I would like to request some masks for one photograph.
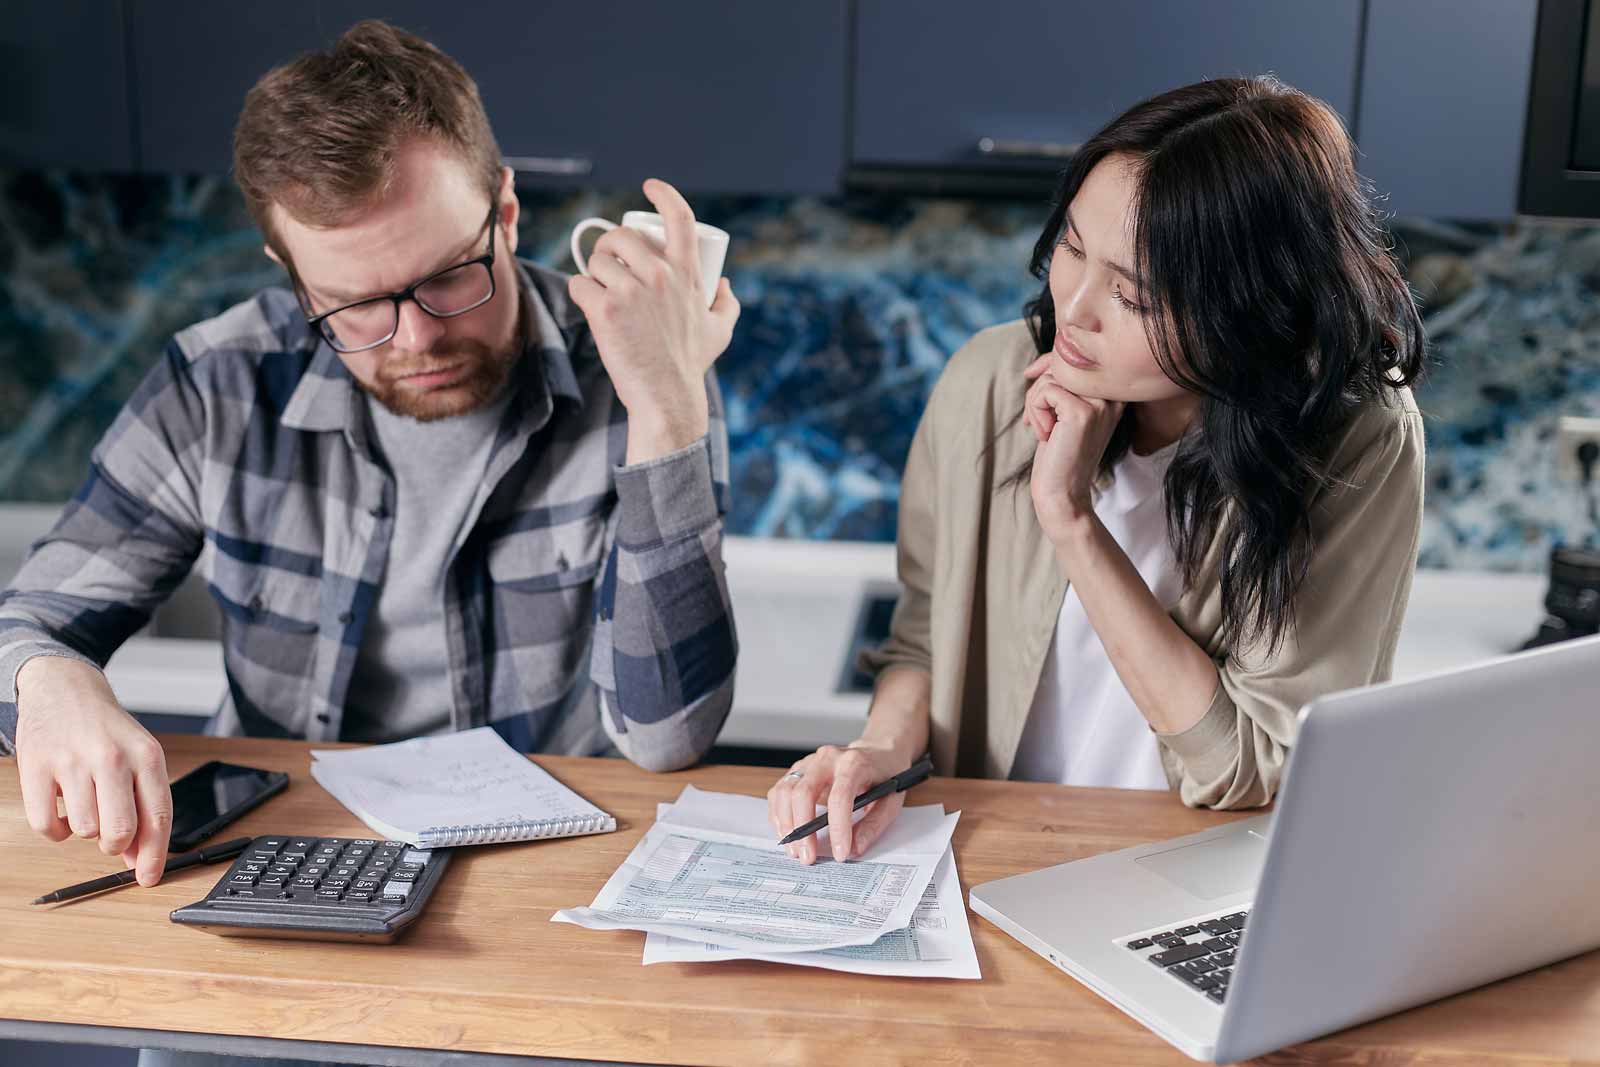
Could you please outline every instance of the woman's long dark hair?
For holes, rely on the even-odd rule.
[[[1064,173],[1049,219],[1031,257],[1030,271],[1047,284],[1024,311],[1037,352],[1051,351],[1057,320],[1047,277],[1071,201],[1093,167],[1110,155],[1125,155],[1136,168],[1134,251],[1151,348],[1165,375],[1201,398],[1198,414],[1170,462],[1164,485],[1169,537],[1187,588],[1197,584],[1203,562],[1218,538],[1222,609],[1220,647],[1229,651],[1258,640],[1270,654],[1294,626],[1293,602],[1311,561],[1309,509],[1313,492],[1332,481],[1325,462],[1334,435],[1360,404],[1415,381],[1425,365],[1421,319],[1364,182],[1355,171],[1352,145],[1338,117],[1324,104],[1269,77],[1207,81],[1160,94],[1131,108],[1086,142]],[[1113,436],[1101,465],[1107,473],[1131,446],[1132,408]]]

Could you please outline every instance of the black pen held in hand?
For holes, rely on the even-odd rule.
[[[933,768],[930,754],[925,754],[913,766],[859,795],[853,803],[852,811],[858,810],[874,801],[909,788],[921,782],[930,776]],[[797,827],[780,841],[778,845],[787,845],[817,832],[828,825],[828,814],[823,814]]]
[[[233,858],[249,846],[253,838],[241,837],[219,844],[183,853],[169,858],[163,869],[164,874],[191,866]],[[131,869],[54,891],[30,902],[34,905],[59,902],[134,883],[137,879],[135,871]]]

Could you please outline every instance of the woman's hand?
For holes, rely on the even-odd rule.
[[[1078,396],[1058,383],[1051,371],[1052,355],[1046,354],[1035,360],[1023,373],[1032,383],[1027,392],[1022,420],[1035,433],[1036,443],[1030,487],[1036,514],[1048,538],[1058,546],[1093,516],[1092,491],[1106,447],[1122,415],[1125,403]]]
[[[825,804],[828,810],[828,829],[835,861],[861,856],[891,823],[903,806],[904,794],[897,792],[867,805],[859,822],[852,825],[852,809],[855,797],[906,769],[908,759],[894,746],[874,744],[863,739],[843,748],[827,745],[797,762],[768,792],[769,820],[780,838],[816,816],[816,805]],[[792,855],[808,865],[817,859],[817,834],[786,846]]]

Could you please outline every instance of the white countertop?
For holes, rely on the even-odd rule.
[[[724,553],[740,642],[740,657],[733,710],[719,740],[727,745],[806,749],[825,743],[846,743],[857,737],[868,706],[867,694],[840,692],[848,650],[865,596],[894,588],[894,546],[881,544],[729,538]],[[1454,668],[1511,651],[1534,632],[1543,614],[1541,604],[1546,581],[1542,575],[1423,571],[1417,574],[1397,654],[1395,676],[1402,679]],[[123,705],[142,711],[208,716],[219,704],[226,687],[219,644],[210,641],[141,637],[129,641],[108,664],[107,676]]]

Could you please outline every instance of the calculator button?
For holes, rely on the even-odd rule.
[[[297,866],[292,864],[273,864],[267,868],[266,873],[272,875],[280,877],[293,877],[297,872]]]
[[[409,894],[413,887],[410,883],[401,881],[392,880],[384,885],[383,890],[384,900],[389,901],[398,900],[403,901]]]
[[[408,868],[401,868],[395,871],[390,872],[388,876],[391,882],[408,883],[413,882],[421,875],[419,870]]]
[[[371,851],[369,848],[360,846],[353,846],[346,849],[344,853],[346,858],[355,859],[363,858],[369,855]]]
[[[308,852],[316,847],[317,839],[303,838],[298,838],[289,840],[288,847],[288,851],[303,852]]]
[[[374,894],[370,891],[360,891],[352,889],[351,891],[347,892],[344,899],[348,903],[369,904],[373,899]]]
[[[315,878],[302,876],[294,879],[290,884],[290,888],[297,890],[313,890],[317,888],[319,884],[319,880]]]
[[[234,886],[229,889],[230,896],[239,897],[257,897],[275,891],[265,890],[259,890],[251,886]]]
[[[337,889],[322,888],[318,890],[316,894],[318,900],[327,901],[338,901],[341,897],[341,891]]]
[[[260,874],[265,870],[266,864],[261,862],[246,862],[239,865],[239,871],[251,874]]]
[[[256,882],[258,876],[254,874],[241,872],[232,875],[229,881],[230,885],[242,885],[253,886]]]
[[[374,847],[379,843],[372,839],[352,839],[349,843],[356,846],[369,847]]]
[[[268,874],[261,877],[258,883],[260,887],[267,888],[282,889],[286,884],[287,880],[283,877]]]
[[[378,879],[362,878],[354,881],[351,888],[356,891],[367,892],[377,891],[382,884]]]
[[[398,850],[406,847],[405,842],[396,841],[383,841],[381,847],[388,849]]]
[[[431,851],[426,850],[408,849],[399,862],[403,865],[414,865],[421,866],[426,864],[432,857]]]
[[[330,877],[322,880],[321,885],[323,889],[329,889],[342,890],[348,888],[351,883],[351,879],[345,878]]]
[[[256,839],[255,846],[264,849],[270,849],[274,851],[281,849],[286,842],[286,838],[280,837],[263,837]]]
[[[323,845],[316,850],[317,857],[326,857],[331,860],[337,857],[340,851],[338,847],[330,845]]]

